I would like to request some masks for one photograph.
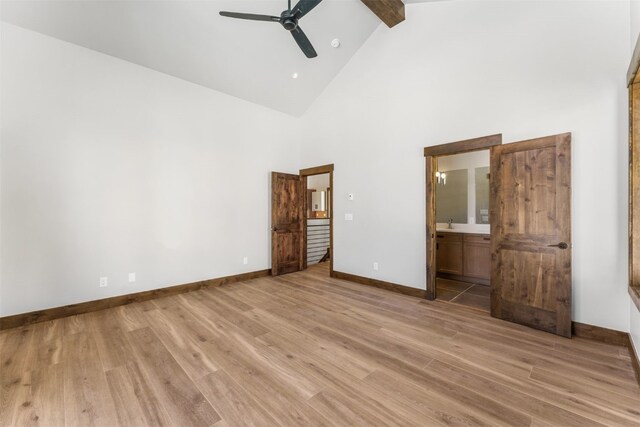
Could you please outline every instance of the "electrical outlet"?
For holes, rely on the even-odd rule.
[[[346,213],[345,216],[345,221],[353,221],[353,214],[349,213]]]
[[[248,264],[248,257],[243,257],[243,264],[246,265]]]
[[[99,287],[107,287],[108,285],[108,278],[106,277],[101,277],[99,280]]]
[[[136,274],[135,272],[133,273],[129,273],[128,275],[128,279],[129,283],[133,283],[136,282]]]
[[[373,270],[377,271],[379,270],[379,266],[378,262],[373,262]]]

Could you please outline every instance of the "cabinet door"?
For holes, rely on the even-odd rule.
[[[463,256],[464,262],[464,276],[490,280],[491,276],[491,253],[490,244],[464,242],[464,252]]]
[[[440,272],[461,275],[463,271],[462,254],[462,242],[448,241],[437,241],[437,251],[436,260],[437,272]]]

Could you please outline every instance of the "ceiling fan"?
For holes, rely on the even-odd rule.
[[[287,30],[291,33],[294,39],[305,55],[309,58],[315,58],[317,54],[311,43],[298,24],[299,20],[319,4],[323,0],[300,0],[292,10],[291,5],[291,0],[288,0],[288,9],[283,11],[279,16],[274,16],[232,12],[221,11],[219,15],[227,17],[249,20],[274,22],[278,22]]]

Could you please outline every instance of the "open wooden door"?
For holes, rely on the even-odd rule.
[[[305,194],[300,176],[276,172],[272,172],[272,276],[303,270],[303,254],[304,200]]]
[[[570,152],[571,133],[491,147],[491,176],[490,212],[492,259],[491,298],[491,316],[522,324],[567,337],[571,336],[571,158]]]

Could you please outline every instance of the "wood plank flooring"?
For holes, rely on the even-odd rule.
[[[375,426],[488,425],[541,426],[640,425],[640,388],[634,379],[629,352],[624,348],[575,338],[570,340],[491,318],[481,311],[443,302],[432,302],[327,277],[327,266],[318,266],[307,271],[274,278],[264,278],[17,328],[0,332],[0,426],[46,425],[51,426],[162,426],[295,426],[310,425]]]

